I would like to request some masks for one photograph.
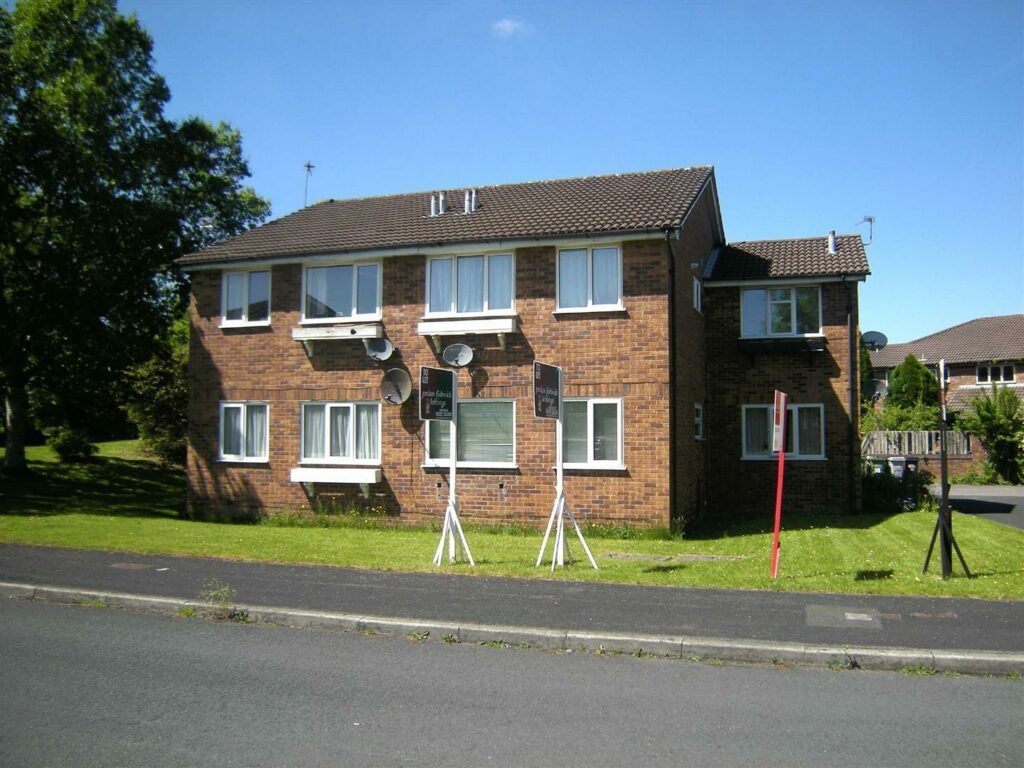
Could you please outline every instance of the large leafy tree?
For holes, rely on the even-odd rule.
[[[1024,403],[1013,390],[993,384],[991,393],[982,393],[971,401],[969,410],[960,417],[960,423],[965,429],[978,437],[984,446],[988,455],[988,461],[1002,479],[1011,484],[1020,484],[1024,479]]]
[[[223,124],[214,126],[196,117],[174,122],[162,114],[170,92],[152,65],[152,40],[134,17],[120,16],[113,0],[21,0],[10,13],[0,4],[0,329],[0,373],[6,404],[7,468],[24,469],[24,439],[31,405],[49,411],[51,419],[71,423],[122,388],[122,371],[147,358],[180,299],[180,284],[171,267],[173,258],[264,220],[270,205],[241,183],[249,174],[238,132]]]
[[[939,386],[936,376],[913,355],[908,355],[904,361],[892,370],[886,400],[886,406],[896,406],[910,408],[920,405],[938,405]]]

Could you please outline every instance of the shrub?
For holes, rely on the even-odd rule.
[[[98,449],[83,431],[64,426],[56,430],[48,439],[47,444],[54,452],[62,463],[82,462],[88,460]]]
[[[971,402],[969,410],[960,417],[962,427],[977,436],[988,454],[988,460],[1000,477],[1010,484],[1020,484],[1024,478],[1024,402],[1010,389],[993,384],[991,393],[982,393]]]
[[[862,432],[881,431],[927,431],[940,429],[940,409],[938,405],[919,403],[908,406],[903,406],[893,403],[887,400],[881,410],[876,409],[868,411],[862,419]]]
[[[917,404],[926,404],[933,405],[938,403],[939,387],[936,376],[925,366],[912,355],[908,355],[904,362],[894,368],[890,375],[890,382],[886,398],[886,406],[892,405],[896,406],[911,407]]]

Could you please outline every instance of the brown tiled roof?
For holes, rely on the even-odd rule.
[[[677,226],[713,173],[712,166],[477,187],[477,211],[464,214],[464,188],[446,190],[447,212],[430,217],[430,197],[438,191],[344,200],[323,201],[177,260],[183,266],[217,262],[500,240],[654,230]]]
[[[963,323],[910,342],[891,344],[879,351],[871,353],[872,366],[876,368],[888,368],[898,366],[910,354],[935,364],[942,358],[951,363],[977,363],[1024,360],[1024,313],[980,318]]]
[[[836,235],[836,254],[828,254],[828,236],[796,239],[738,242],[722,247],[709,262],[705,276],[708,281],[736,281],[848,275],[853,276],[866,276],[870,272],[863,244],[859,235]]]
[[[991,393],[991,387],[964,387],[962,386],[955,389],[951,389],[947,397],[947,408],[952,411],[961,412],[967,409],[972,401],[984,392]],[[1020,399],[1024,399],[1024,391],[1019,387],[1013,386],[1007,388]],[[1002,387],[1007,385],[996,385]]]

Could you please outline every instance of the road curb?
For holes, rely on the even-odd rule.
[[[1024,654],[1010,652],[816,645],[797,643],[606,632],[597,632],[451,622],[233,603],[222,606],[199,600],[9,582],[0,582],[0,597],[79,605],[86,604],[176,616],[184,610],[210,615],[226,608],[250,621],[306,628],[327,628],[392,635],[406,635],[450,641],[527,647],[542,649],[660,656],[710,662],[789,664],[835,668],[891,671],[920,669],[975,675],[1024,675]]]

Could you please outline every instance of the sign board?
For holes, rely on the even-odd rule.
[[[420,391],[419,400],[420,420],[452,421],[454,412],[456,379],[454,371],[421,366],[420,375]]]
[[[788,395],[780,391],[776,390],[774,394],[773,426],[772,441],[772,451],[775,453],[780,453],[784,451],[785,443],[785,435],[786,415],[788,403]]]
[[[534,394],[535,416],[548,419],[560,419],[562,394],[561,387],[561,371],[559,367],[534,361]]]

